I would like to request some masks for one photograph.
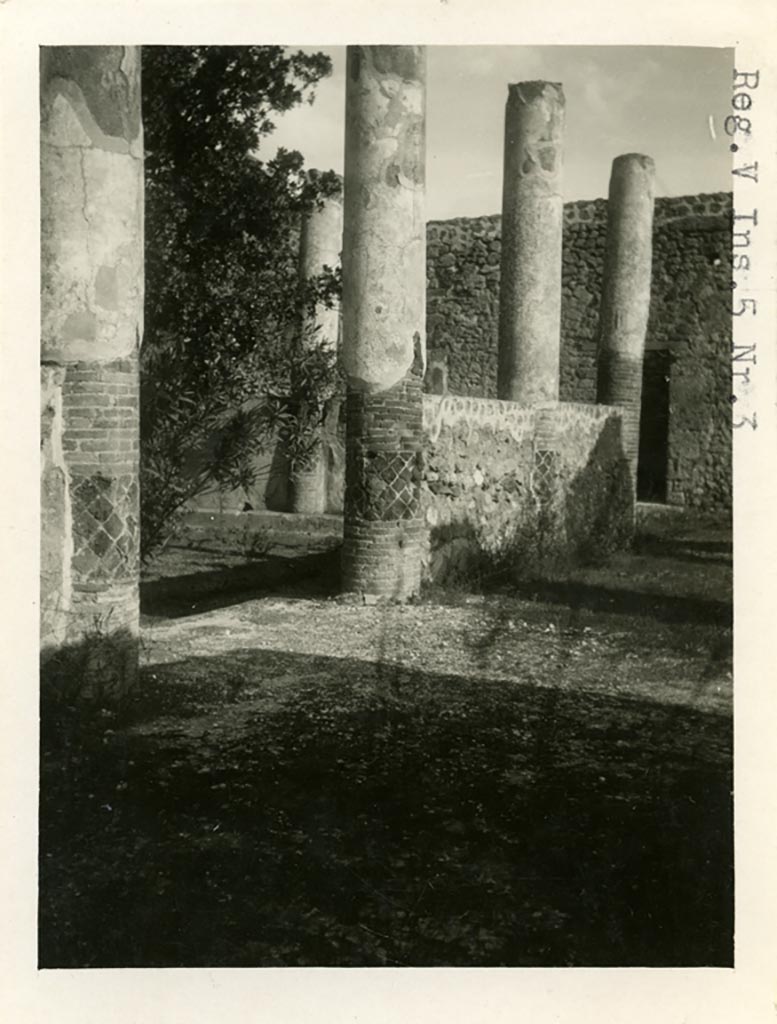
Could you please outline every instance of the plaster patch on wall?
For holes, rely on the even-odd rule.
[[[66,371],[62,366],[41,365],[41,574],[41,647],[56,646],[64,642],[67,635],[72,593],[71,562],[73,548],[72,525],[69,491],[69,477],[62,444],[63,424],[62,386]]]
[[[522,406],[516,403],[451,395],[440,396],[425,394],[423,398],[424,432],[431,441],[436,442],[443,428],[463,424],[470,433],[477,427],[484,427],[509,434],[516,440],[520,440],[534,421],[537,407]]]
[[[424,400],[425,460],[421,502],[429,532],[426,553],[426,575],[441,582],[458,575],[472,582],[479,574],[507,572],[525,576],[557,570],[580,561],[595,560],[626,545],[631,537],[634,507],[628,464],[623,453],[620,411],[611,407],[556,403],[529,407],[484,399],[425,395]]]
[[[42,167],[43,189],[43,266],[45,270],[42,282],[41,342],[44,358],[59,362],[93,359],[109,361],[130,355],[136,349],[143,300],[142,165],[130,156],[97,149],[72,150],[65,148],[55,157],[53,152]],[[47,229],[55,220],[59,227],[55,233]],[[83,189],[75,189],[72,182],[82,181]]]

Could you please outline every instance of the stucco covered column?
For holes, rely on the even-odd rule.
[[[300,281],[302,286],[319,277],[328,268],[334,271],[340,266],[343,226],[343,211],[342,188],[338,193],[328,196],[312,208],[303,219],[300,237],[299,264]],[[323,441],[312,456],[308,465],[293,466],[291,471],[292,507],[295,512],[318,514],[326,512],[326,454]],[[320,346],[332,352],[337,350],[340,326],[340,302],[330,306],[318,301],[313,310],[303,316],[301,327],[301,341],[303,346],[313,347]],[[328,394],[324,398],[331,400],[332,396]]]
[[[137,667],[138,601],[138,352],[142,331],[143,297],[143,148],[140,103],[140,55],[138,47],[48,47],[41,50],[41,312],[42,437],[41,643],[44,653],[88,639],[92,653],[84,664],[84,689],[124,688],[133,680]]]
[[[597,402],[622,407],[624,451],[630,463],[633,482],[636,486],[643,362],[650,304],[655,167],[652,158],[639,154],[625,154],[614,159],[610,180],[607,213],[607,235],[599,331]]]
[[[505,116],[498,371],[497,390],[499,398],[529,404],[559,400],[563,202],[562,189],[562,151],[565,111],[564,95],[561,84],[539,81],[509,85]]]
[[[425,48],[413,46],[349,46],[347,60],[343,276],[343,363],[348,381],[343,567],[344,591],[402,600],[416,593],[420,586],[424,526],[420,509],[422,454],[422,385],[425,366]]]

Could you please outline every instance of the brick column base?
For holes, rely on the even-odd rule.
[[[349,389],[346,401],[346,460],[343,551],[342,555],[343,591],[405,601],[420,591],[423,547],[426,530],[420,507],[423,447],[422,406],[422,377],[415,366],[400,382],[386,391],[375,394]]]
[[[597,401],[602,404],[622,407],[622,432],[624,453],[630,464],[635,487],[639,447],[639,434],[641,403],[643,359],[624,355],[617,352],[605,351],[600,354],[598,368]]]
[[[69,607],[66,637],[67,647],[83,654],[81,667],[72,666],[69,671],[82,673],[80,695],[85,696],[125,691],[135,682],[138,662],[139,604],[139,407],[137,357],[105,362],[79,362],[66,365],[62,387],[62,444],[69,497],[70,530],[72,539],[69,569]]]

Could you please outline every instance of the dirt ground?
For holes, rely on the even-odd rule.
[[[429,591],[417,605],[389,606],[347,603],[336,596],[337,552],[274,549],[259,557],[171,548],[151,568],[144,585],[142,684],[124,707],[87,717],[59,709],[42,756],[40,954],[42,966],[606,966],[726,965],[732,963],[733,883],[731,724],[731,542],[725,523],[664,516],[642,526],[633,551],[559,579],[487,581],[478,593]]]

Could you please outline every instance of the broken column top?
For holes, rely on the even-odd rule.
[[[556,189],[556,179],[560,176],[565,116],[565,102],[562,84],[538,80],[508,85],[508,96],[505,108],[505,145],[506,173],[508,178],[530,178],[539,187],[544,187],[547,178],[553,182],[551,188]],[[514,161],[515,165],[508,174],[507,167]]]
[[[649,204],[651,219],[654,194],[655,164],[652,158],[644,154],[630,153],[620,155],[613,160],[609,185],[610,216],[613,216],[613,204],[626,202],[630,205],[636,202]]]
[[[636,153],[628,153],[620,155],[613,160],[613,168],[622,166],[626,164],[636,163],[647,169],[651,170],[655,168],[655,164],[653,158],[644,154]]]
[[[546,96],[562,105],[566,104],[562,83],[538,80],[508,84],[508,103],[518,102],[527,103]]]
[[[509,84],[505,112],[499,346],[497,389],[499,398],[527,404],[559,399],[559,371],[563,214],[562,175],[565,108],[561,83],[534,81]]]
[[[376,71],[381,74],[393,74],[408,82],[425,81],[426,71],[426,46],[388,45],[372,45],[370,46],[351,46],[347,47],[350,74],[352,78],[358,78],[361,62],[365,57],[370,59]]]
[[[646,198],[653,199],[655,164],[652,158],[644,154],[630,153],[621,155],[615,158],[612,163],[609,189],[611,198],[625,189],[629,190],[643,188]]]

